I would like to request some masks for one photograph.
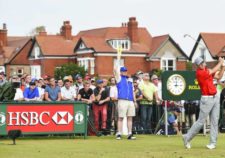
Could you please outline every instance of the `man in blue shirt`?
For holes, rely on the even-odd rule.
[[[35,81],[31,81],[29,84],[29,87],[25,88],[23,95],[24,95],[24,100],[27,101],[36,101],[37,100],[39,96],[39,92],[37,86],[36,88],[36,84]]]
[[[128,135],[127,139],[130,140],[134,140],[137,138],[133,136],[132,131],[132,125],[133,121],[132,119],[135,115],[135,110],[136,100],[133,87],[133,83],[132,79],[128,77],[127,70],[127,68],[125,67],[120,67],[120,57],[121,57],[118,52],[117,61],[117,62],[114,69],[114,73],[117,84],[118,94],[118,132],[116,136],[117,141],[118,140],[121,140],[122,137],[121,136],[123,124],[123,120],[126,116],[127,117],[127,121]]]
[[[177,118],[180,115],[181,111],[179,107],[174,107],[171,112],[168,112],[168,116],[167,120],[168,124],[168,134],[170,135],[174,135],[178,134],[177,135],[181,134],[181,132],[178,127]],[[165,126],[164,119],[162,119],[161,126],[160,134],[163,134],[164,136],[165,132]]]
[[[61,101],[61,91],[60,87],[56,85],[55,80],[54,78],[49,78],[49,87],[48,85],[45,89],[45,100],[48,101]]]

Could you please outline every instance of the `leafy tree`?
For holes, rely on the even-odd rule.
[[[66,76],[67,76],[71,75],[74,79],[76,75],[79,74],[80,74],[83,78],[86,72],[83,66],[80,66],[74,63],[66,63],[68,64],[63,64],[60,68],[56,68],[54,72],[54,75],[55,79],[62,79]]]
[[[150,74],[151,77],[153,74],[154,74],[158,76],[159,77],[161,77],[161,75],[163,71],[164,70],[156,69],[152,69],[149,74]]]
[[[45,30],[45,26],[39,26],[35,27],[35,28],[31,30],[30,35],[34,36],[35,35],[39,34],[39,32],[45,32],[46,28]]]
[[[193,65],[191,61],[188,61],[186,64],[186,70],[191,71],[193,70]]]

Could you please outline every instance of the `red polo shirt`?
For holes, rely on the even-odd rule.
[[[215,95],[217,92],[217,90],[213,83],[213,79],[215,74],[211,74],[210,76],[209,71],[207,68],[203,69],[198,68],[196,72],[196,77],[198,81],[199,86],[200,86],[202,96],[203,95]]]

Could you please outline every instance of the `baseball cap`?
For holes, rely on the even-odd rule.
[[[44,79],[44,80],[49,78],[49,76],[45,74],[41,77]]]
[[[35,81],[32,81],[28,84],[31,85],[35,85]]]
[[[203,62],[205,61],[200,57],[197,57],[194,62],[196,65],[199,65]]]
[[[174,109],[173,110],[179,113],[181,113],[181,111],[179,107],[174,107]]]
[[[99,79],[99,81],[98,79],[96,83],[98,84],[102,84],[103,82],[103,80]]]
[[[120,70],[122,72],[126,72],[127,70],[127,68],[125,67],[121,67]]]
[[[152,74],[151,80],[159,79],[158,78],[158,76],[154,74],[153,76]]]
[[[77,80],[81,78],[83,77],[79,74],[78,73],[75,77],[76,81]]]
[[[34,82],[37,81],[37,79],[36,78],[32,78],[31,81],[32,82],[36,83]]]

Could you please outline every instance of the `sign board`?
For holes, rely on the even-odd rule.
[[[0,135],[5,135],[11,130],[21,130],[23,134],[39,134],[70,133],[83,133],[86,137],[87,131],[87,105],[82,103],[53,103],[45,103],[47,104],[39,103],[22,103],[18,104],[14,103],[5,104],[1,104],[0,109]]]
[[[201,92],[200,93],[200,88],[198,84],[197,80],[195,76],[195,71],[166,71],[162,73],[162,96],[163,100],[200,100]]]

